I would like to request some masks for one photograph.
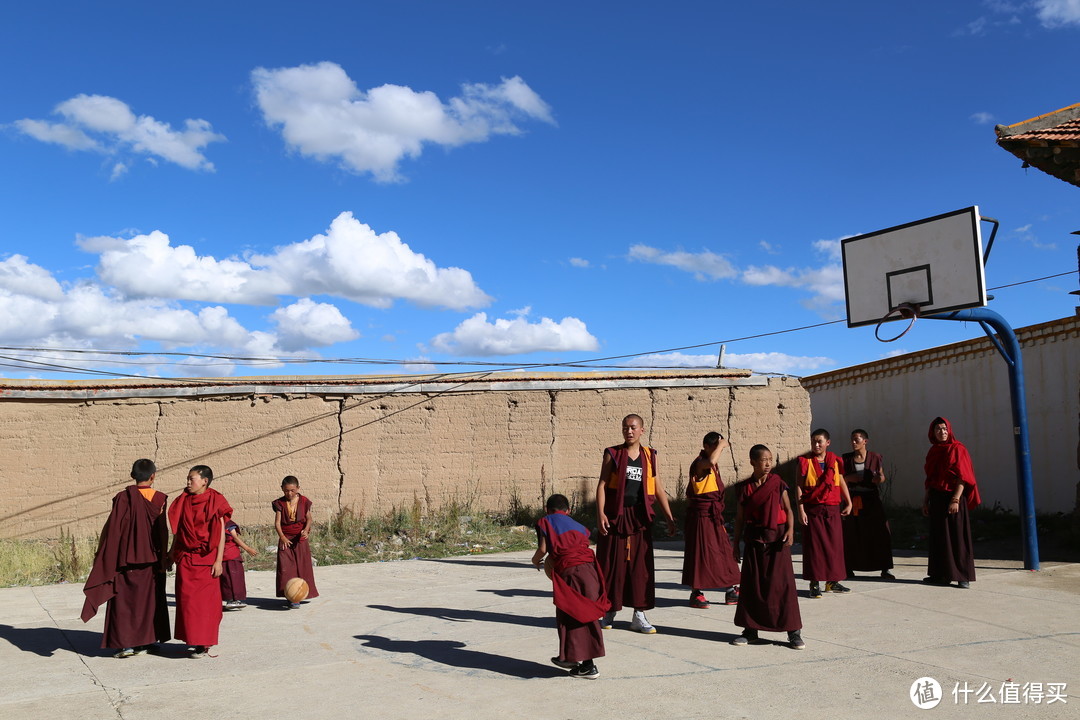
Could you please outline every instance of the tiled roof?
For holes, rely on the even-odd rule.
[[[1065,141],[1080,142],[1080,117],[1055,127],[1016,134],[1002,139],[1009,141],[1035,141],[1058,142]]]
[[[999,145],[1025,162],[1024,167],[1033,166],[1053,176],[1080,187],[1080,103],[1038,117],[1008,126],[998,125],[995,129]]]

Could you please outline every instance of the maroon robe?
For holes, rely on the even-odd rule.
[[[231,534],[232,529],[240,533],[239,526],[228,520],[226,524],[225,546],[223,557],[223,569],[220,578],[222,597],[223,601],[236,601],[245,602],[247,598],[246,588],[245,569],[242,558],[241,549]]]
[[[934,580],[968,582],[975,581],[974,553],[970,523],[970,510],[977,506],[981,501],[969,452],[963,444],[954,437],[949,420],[938,417],[931,423],[928,435],[932,445],[925,462],[928,515],[930,524],[928,542],[928,576]],[[949,514],[948,510],[958,482],[966,485],[956,513]],[[943,443],[937,441],[933,431],[935,424],[945,422],[949,432],[948,440]]]
[[[169,521],[174,533],[173,559],[176,566],[175,594],[176,598],[176,615],[175,638],[194,646],[212,646],[218,643],[219,628],[222,617],[222,599],[220,578],[212,576],[212,568],[217,556],[218,544],[221,540],[222,521],[232,516],[232,508],[222,494],[208,487],[204,492],[197,495],[185,492],[174,500],[169,509]]]
[[[789,631],[801,629],[802,625],[796,590],[790,547],[784,544],[787,519],[782,506],[782,494],[788,490],[778,475],[772,474],[756,489],[751,481],[739,491],[743,512],[743,537],[745,544],[741,575],[740,592],[733,624],[748,629],[770,631]]]
[[[628,451],[623,445],[606,448],[605,453],[611,456],[614,470],[615,486],[606,488],[605,513],[610,523],[607,535],[600,535],[597,542],[596,555],[604,580],[612,610],[619,611],[626,605],[643,611],[655,607],[655,575],[652,530],[653,502],[656,497],[648,492],[648,477],[656,475],[656,450],[641,445],[639,457],[642,463],[643,479],[639,501],[631,507],[624,507],[624,497]]]
[[[166,494],[155,491],[151,500],[147,500],[135,484],[127,487],[113,498],[111,512],[103,528],[92,568],[83,590],[86,597],[80,619],[86,622],[95,616],[101,604],[107,603],[106,614],[101,647],[123,649],[167,641],[171,639],[166,598],[164,562],[167,551],[168,529],[163,511],[167,498]]]
[[[687,486],[687,510],[684,523],[685,540],[682,584],[697,590],[731,587],[739,583],[740,570],[724,524],[724,486],[718,469],[714,464],[710,469],[710,474],[698,482],[690,481]],[[709,465],[707,458],[699,457],[693,462]],[[691,463],[692,475],[695,463]]]
[[[857,481],[847,482],[852,500],[852,512],[841,519],[843,531],[845,561],[848,572],[865,571],[882,571],[892,569],[894,565],[891,544],[891,532],[877,485],[872,481],[876,474],[882,470],[882,458],[880,454],[867,451],[863,470]],[[855,452],[843,454],[843,471],[846,477],[855,473]]]
[[[842,498],[836,471],[840,466],[840,460],[833,452],[826,452],[824,460],[825,470],[812,486],[808,482],[809,465],[818,462],[811,456],[800,457],[800,474],[799,481],[802,492],[802,507],[807,517],[807,523],[802,532],[803,558],[802,577],[810,581],[838,581],[847,577],[840,509]]]
[[[290,579],[298,577],[306,581],[308,588],[307,600],[320,596],[314,580],[312,559],[308,539],[300,536],[313,503],[303,495],[299,495],[296,508],[296,515],[293,521],[289,521],[286,512],[288,502],[284,496],[274,501],[271,506],[275,512],[281,514],[281,531],[292,543],[292,547],[278,550],[276,569],[276,596],[284,598],[286,585]]]
[[[552,563],[553,601],[556,606],[556,620],[559,639],[559,659],[570,662],[581,662],[605,656],[605,649],[599,620],[610,607],[603,581],[595,556],[589,546],[589,531],[562,511],[542,517],[537,524],[537,533],[544,538],[548,552],[547,562]]]

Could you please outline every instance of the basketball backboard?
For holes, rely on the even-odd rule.
[[[841,242],[848,326],[855,327],[880,323],[884,317],[905,303],[919,307],[919,314],[928,315],[987,305],[978,206],[965,209],[846,239]],[[901,319],[897,313],[892,319]]]

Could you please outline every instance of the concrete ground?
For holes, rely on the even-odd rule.
[[[675,543],[657,546],[657,608],[648,614],[659,634],[647,636],[628,631],[630,612],[624,611],[605,635],[608,656],[597,662],[603,676],[596,680],[574,680],[548,662],[557,651],[550,582],[528,564],[528,552],[316,568],[321,597],[290,611],[274,598],[272,573],[248,572],[250,607],[225,614],[214,658],[190,659],[180,644],[171,642],[162,653],[119,660],[99,648],[104,610],[86,626],[78,619],[84,595],[76,585],[0,589],[0,714],[17,720],[223,718],[468,718],[472,720],[528,718],[870,718],[925,717],[909,697],[913,682],[926,675],[939,681],[944,698],[930,713],[938,717],[1080,718],[1080,564],[1045,563],[1040,573],[1025,572],[1015,561],[977,560],[978,581],[968,590],[923,586],[925,558],[897,558],[896,582],[861,576],[847,583],[854,592],[810,601],[804,581],[799,581],[806,650],[796,651],[779,644],[732,647],[734,607],[689,608],[687,590],[680,586],[681,550]],[[1066,684],[1064,701],[1052,701],[1061,683]]]

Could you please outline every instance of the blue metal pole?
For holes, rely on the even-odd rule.
[[[996,331],[1001,342],[990,334],[991,340],[1005,360],[1008,366],[1012,411],[1018,494],[1020,506],[1022,539],[1024,543],[1024,567],[1028,570],[1040,570],[1029,439],[1022,358],[1020,345],[1011,326],[1000,314],[986,308],[973,308],[940,315],[929,315],[922,319],[978,322],[986,330],[987,324]]]

